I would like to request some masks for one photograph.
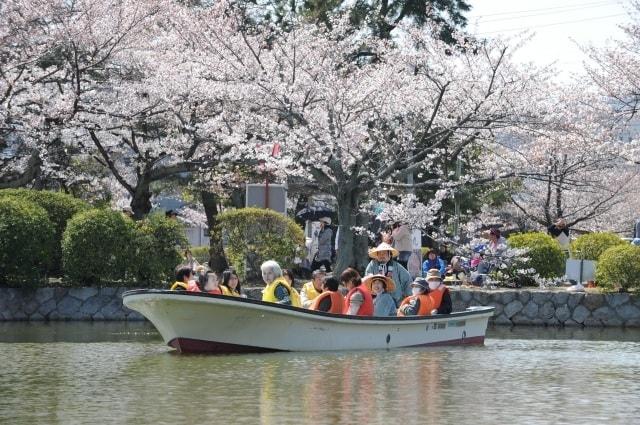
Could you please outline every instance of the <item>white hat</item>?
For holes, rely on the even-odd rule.
[[[327,225],[331,225],[331,218],[327,217],[322,217],[318,220],[321,222],[323,222],[327,224]]]

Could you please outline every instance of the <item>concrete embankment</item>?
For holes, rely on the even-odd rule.
[[[488,305],[496,307],[496,312],[491,321],[498,325],[528,325],[608,327],[640,327],[640,296],[623,293],[602,294],[592,293],[571,293],[563,291],[548,291],[535,289],[507,290],[486,290],[463,288],[452,288],[451,293],[455,311],[462,310],[469,306]],[[34,289],[0,288],[0,321],[93,320],[143,320],[142,316],[122,306],[122,293],[129,288],[104,287],[106,288],[85,287],[83,288],[42,288]],[[259,299],[261,295],[261,288],[248,288],[246,292],[250,298]]]

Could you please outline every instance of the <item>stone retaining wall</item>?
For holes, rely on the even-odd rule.
[[[451,291],[454,310],[462,310],[469,306],[488,305],[496,307],[496,312],[491,321],[499,325],[524,325],[640,327],[640,296],[623,293],[608,294],[572,293],[561,291],[523,290],[495,290],[463,289],[453,288]],[[122,304],[121,294],[129,288],[87,288],[50,288],[28,289],[0,288],[0,321],[25,320],[144,320],[141,315],[126,308]],[[261,295],[261,288],[248,288],[247,293],[250,298],[259,299]]]
[[[36,321],[49,320],[53,321],[60,320],[144,320],[143,316],[123,306],[122,301],[122,293],[131,288],[117,287],[107,287],[101,288],[86,287],[82,288],[44,288],[32,289],[0,288],[0,321],[10,321],[25,320]]]

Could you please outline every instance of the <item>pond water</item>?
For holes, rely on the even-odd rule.
[[[145,323],[0,323],[0,424],[152,423],[157,424],[191,423],[196,424],[347,424],[351,423],[400,424],[595,424],[606,423],[627,424],[640,422],[640,331],[601,329],[489,328],[484,346],[470,347],[412,348],[387,351],[229,355],[179,355],[164,345],[153,327]]]

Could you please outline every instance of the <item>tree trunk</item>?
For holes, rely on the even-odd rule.
[[[222,243],[222,239],[219,232],[216,228],[218,211],[217,206],[217,196],[213,193],[202,190],[201,195],[202,201],[207,219],[208,231],[210,239],[209,266],[212,270],[219,272],[228,268],[228,263],[225,256]]]
[[[355,235],[352,227],[357,226],[367,227],[366,218],[359,213],[359,204],[361,192],[357,189],[351,189],[336,196],[338,204],[338,215],[339,227],[337,259],[334,271],[334,275],[338,275],[348,267],[354,267],[363,271],[368,261],[366,256],[367,246],[367,235]]]
[[[152,205],[150,200],[152,195],[150,188],[150,182],[145,180],[141,179],[135,187],[135,191],[132,195],[132,199],[130,205],[133,211],[135,220],[139,220],[143,218],[151,211]]]

